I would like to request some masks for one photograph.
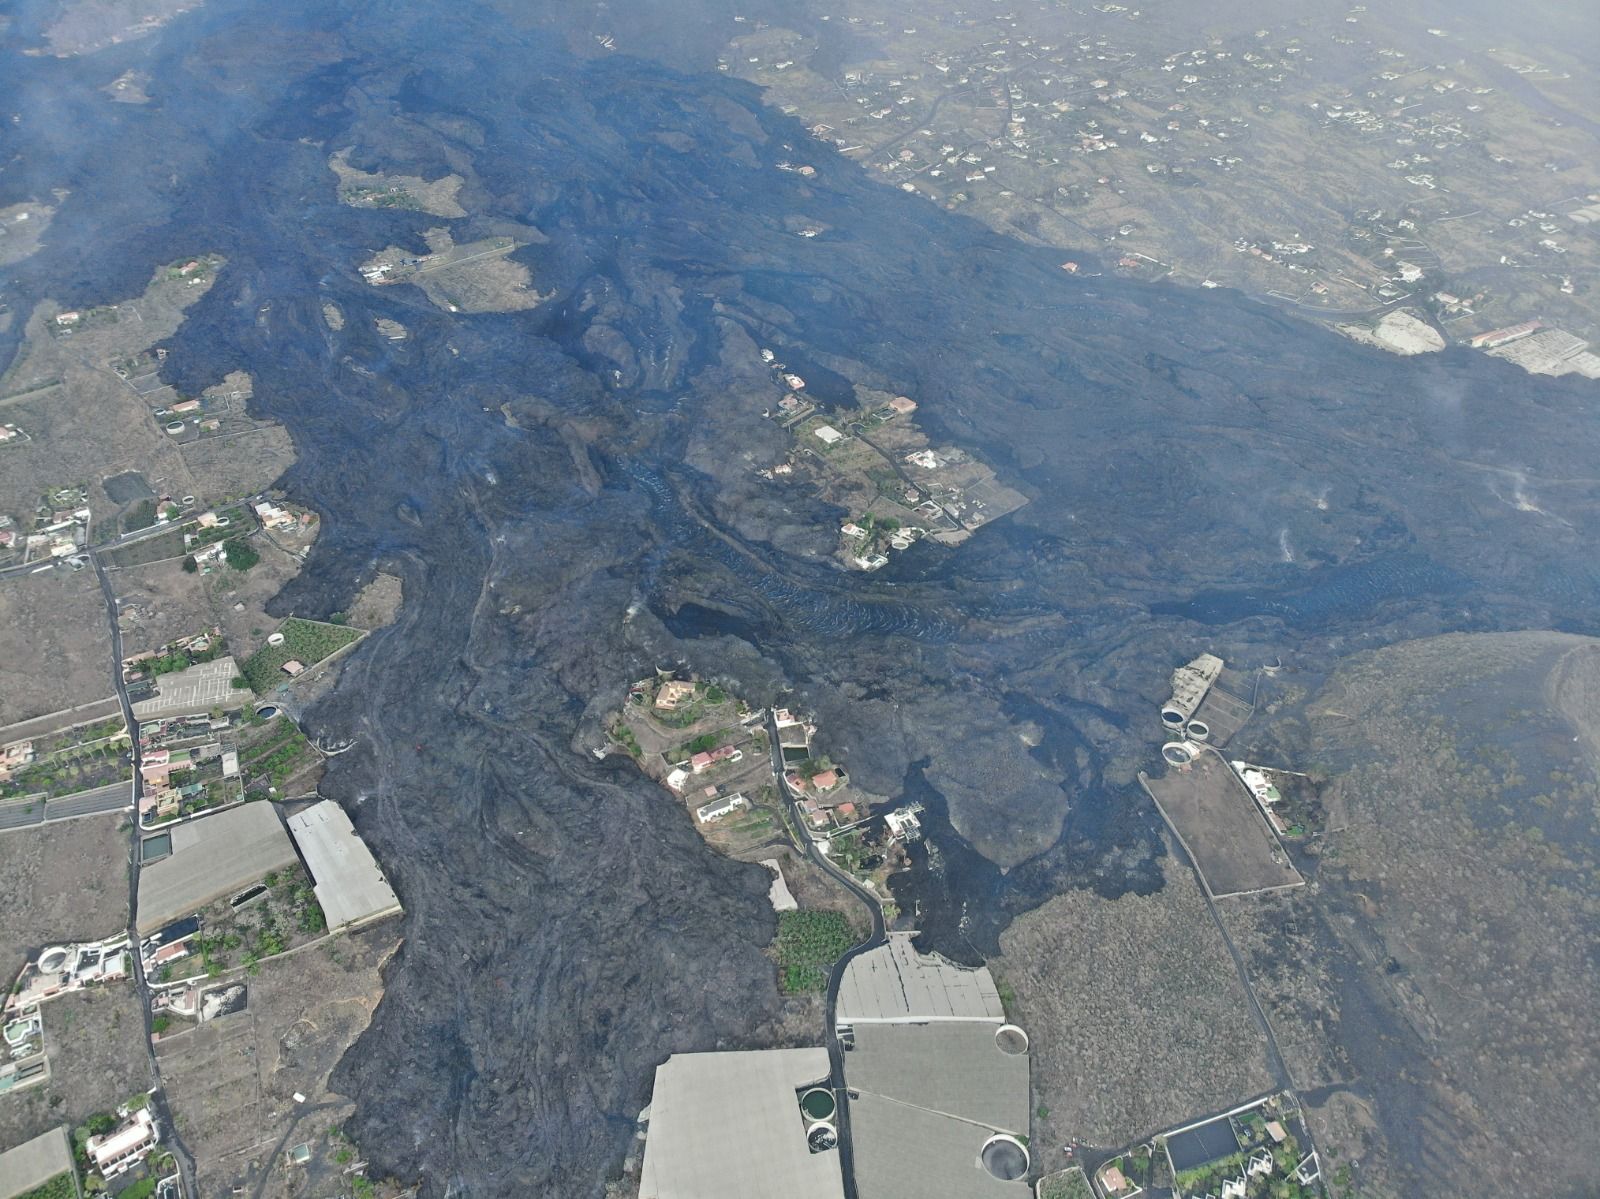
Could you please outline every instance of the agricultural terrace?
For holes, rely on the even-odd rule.
[[[153,980],[159,984],[201,973],[214,978],[241,966],[253,975],[259,962],[318,938],[326,931],[326,917],[316,898],[311,881],[303,869],[297,866],[267,875],[261,884],[246,891],[242,903],[222,899],[200,914],[204,931],[194,941],[195,957],[161,965]],[[160,1011],[154,1018],[154,1030],[158,1036],[190,1026],[184,1017]]]
[[[266,721],[252,713],[244,719],[238,749],[240,770],[247,792],[269,786],[283,792],[287,783],[321,763],[322,758],[293,721],[281,716]]]
[[[0,783],[0,800],[42,793],[51,796],[63,796],[125,780],[131,776],[131,769],[123,760],[131,744],[119,716],[98,723],[70,728],[32,741],[33,761],[13,770],[9,777]]]
[[[1038,1199],[1095,1199],[1094,1193],[1081,1167],[1071,1167],[1040,1180],[1038,1191]]]
[[[794,994],[824,991],[831,966],[861,939],[857,930],[842,913],[823,910],[802,910],[780,913],[778,933],[773,948],[778,965],[780,986],[785,993]]]
[[[264,694],[287,678],[282,672],[283,665],[291,660],[300,662],[308,669],[350,645],[364,635],[362,631],[342,625],[291,617],[283,622],[275,632],[284,636],[281,644],[265,645],[248,659],[242,669],[249,686],[258,694]]]

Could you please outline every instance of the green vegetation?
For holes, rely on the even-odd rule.
[[[642,759],[643,751],[633,730],[624,722],[619,720],[611,730],[611,737],[626,750],[636,761]]]
[[[155,523],[157,513],[155,501],[151,498],[140,501],[130,508],[123,521],[124,531],[129,532],[141,530],[149,527]]]
[[[13,772],[10,778],[0,785],[0,799],[18,797],[40,792],[50,795],[64,795],[116,782],[129,776],[121,758],[128,745],[119,719],[112,719],[92,726],[69,730],[34,742],[36,760]]]
[[[223,552],[229,567],[240,572],[248,571],[260,562],[260,554],[242,538],[234,538],[225,543]]]
[[[71,1172],[63,1172],[42,1184],[19,1195],[16,1199],[77,1199],[77,1189]]]
[[[264,694],[281,680],[281,668],[286,661],[297,660],[309,667],[325,659],[356,640],[362,635],[360,631],[347,627],[291,616],[276,630],[284,635],[283,645],[265,646],[250,657],[244,665],[243,672],[251,687],[259,694]]]
[[[286,718],[279,718],[269,734],[240,747],[240,772],[247,785],[254,785],[257,781],[266,780],[270,786],[281,787],[290,779],[315,762],[316,752],[295,724]]]
[[[1039,1199],[1095,1199],[1087,1178],[1079,1167],[1072,1167],[1057,1174],[1042,1180],[1039,1187]]]
[[[182,560],[181,566],[183,571],[187,573],[196,573],[198,570],[198,564],[192,555],[186,555]]]
[[[153,1178],[144,1178],[123,1189],[117,1193],[117,1199],[149,1199],[155,1192],[157,1185],[157,1180]]]
[[[720,704],[726,702],[727,696],[725,692],[720,688],[713,684],[707,686],[705,693],[705,697],[708,702],[712,704]]]
[[[837,912],[817,910],[803,910],[780,913],[775,947],[782,989],[788,993],[820,992],[825,988],[829,968],[858,941],[858,935],[845,916]]]
[[[1002,978],[995,977],[996,990],[1008,1019],[1012,1016],[1015,1010],[1016,996],[1014,988]]]

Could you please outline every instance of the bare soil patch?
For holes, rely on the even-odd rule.
[[[1143,780],[1162,813],[1181,837],[1212,894],[1219,897],[1298,885],[1304,881],[1274,837],[1251,796],[1218,754],[1204,753],[1185,769],[1173,769],[1161,778]]]
[[[197,1177],[203,1194],[228,1194],[237,1186],[249,1194],[265,1175],[267,1196],[299,1195],[307,1174],[335,1175],[343,1165],[334,1159],[347,1147],[330,1132],[349,1114],[352,1105],[328,1090],[328,1076],[346,1049],[365,1028],[383,989],[379,970],[398,944],[398,925],[388,922],[349,936],[339,936],[291,956],[262,963],[258,973],[245,979],[249,997],[245,1010],[204,1023],[195,1030],[163,1039],[158,1046],[161,1069],[176,1121],[197,1162]],[[302,1141],[314,1146],[314,1162],[295,1167],[271,1151],[292,1125],[289,1147]],[[296,1091],[307,1097],[303,1105],[294,1101]]]
[[[128,888],[126,866],[130,845],[125,814],[109,814],[57,822],[0,834],[0,958],[0,977],[8,985],[32,953],[50,944],[103,939],[128,926]]]
[[[45,1082],[0,1100],[0,1144],[11,1145],[36,1136],[61,1123],[76,1124],[95,1112],[110,1110],[134,1094],[149,1090],[152,1084],[147,1057],[141,1002],[131,981],[72,993],[50,1001],[41,1007],[46,1052],[52,1076]]]
[[[105,603],[93,570],[58,569],[11,578],[0,589],[0,726],[106,698],[113,693],[110,635]]]

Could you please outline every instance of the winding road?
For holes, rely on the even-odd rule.
[[[793,823],[812,861],[842,885],[866,906],[871,924],[869,935],[837,960],[829,973],[825,996],[825,1035],[831,1070],[838,1089],[843,1090],[845,1083],[843,1048],[837,1033],[836,1010],[839,990],[846,967],[858,955],[886,944],[886,927],[881,902],[875,894],[832,861],[804,831],[805,825],[796,796],[788,784],[775,715],[769,708],[767,722],[773,771],[780,793],[788,804]],[[845,1199],[857,1199],[853,1171],[853,1149],[850,1131],[848,1102],[841,1101],[837,1106],[838,1144]]]
[[[197,1197],[193,1157],[181,1139],[162,1090],[159,1064],[153,1048],[153,1028],[148,985],[143,966],[137,922],[137,906],[141,835],[138,807],[142,792],[138,727],[123,677],[123,647],[115,591],[97,550],[90,550],[89,555],[106,603],[111,639],[113,683],[130,737],[130,756],[132,764],[130,846],[128,877],[128,933],[135,986],[140,998],[148,1065],[155,1090],[151,1097],[151,1105],[158,1119],[165,1143],[177,1162],[185,1196]]]

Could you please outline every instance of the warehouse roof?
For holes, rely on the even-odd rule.
[[[258,801],[171,826],[172,855],[149,864],[139,871],[137,931],[143,935],[262,879],[266,874],[297,864],[296,853],[272,804]]]
[[[844,1057],[857,1189],[861,1199],[941,1199],[1026,1198],[1031,1192],[1024,1181],[1000,1178],[982,1164],[985,1147],[1000,1134],[1010,1134],[1017,1144],[1011,1151],[1026,1162],[1022,1149],[1029,1129],[1029,1065],[1020,1032],[985,1021],[943,1021],[932,1023],[868,1023],[855,1026],[852,1046]]]
[[[1031,1199],[1032,1190],[1024,1180],[1006,1181],[992,1175],[982,1164],[982,1151],[993,1135],[989,1131],[924,1108],[904,1105],[878,1096],[863,1095],[849,1104],[855,1183],[859,1199]]]
[[[810,1152],[798,1096],[805,1088],[829,1078],[829,1055],[823,1047],[742,1052],[677,1054],[657,1068],[649,1115],[639,1199],[841,1199],[843,1191],[838,1151]]]
[[[400,903],[368,849],[355,832],[348,815],[337,802],[325,800],[288,819],[288,827],[312,875],[315,893],[330,929],[374,919],[400,910]]]
[[[12,1199],[36,1188],[61,1174],[73,1171],[73,1162],[68,1143],[68,1128],[62,1125],[0,1154],[0,1199]]]
[[[987,968],[970,969],[957,966],[937,954],[919,954],[912,945],[912,933],[890,933],[887,944],[854,957],[847,965],[839,989],[836,1021],[840,1024],[941,1020],[978,1020],[1002,1023],[1005,1017],[995,984]]]

